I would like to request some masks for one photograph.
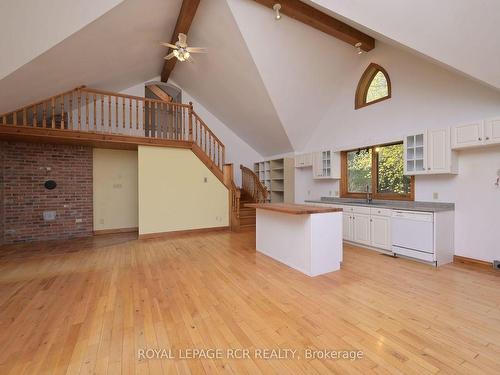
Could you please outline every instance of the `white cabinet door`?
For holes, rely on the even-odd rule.
[[[353,241],[359,243],[369,245],[371,244],[370,237],[370,215],[362,214],[353,214],[353,234],[354,236]]]
[[[457,126],[452,129],[452,148],[456,149],[479,146],[484,143],[483,126],[483,122],[477,122],[469,124]]]
[[[490,144],[499,144],[500,142],[500,118],[496,119],[487,120],[485,123],[485,143]]]
[[[343,212],[343,239],[346,240],[351,241],[353,240],[352,229],[352,214],[351,214],[347,212]]]
[[[313,178],[317,179],[318,178],[323,178],[322,159],[322,153],[320,152],[315,152],[313,155],[312,161],[313,167]]]
[[[371,229],[370,227],[371,245],[374,247],[390,250],[391,248],[391,218],[382,216],[371,216]]]
[[[341,177],[341,156],[340,152],[333,152],[332,150],[331,157],[331,178],[334,179],[340,179]]]
[[[427,139],[428,158],[427,159],[427,169],[429,173],[449,173],[451,170],[451,160],[450,137],[449,128],[444,129],[434,130],[428,130]]]

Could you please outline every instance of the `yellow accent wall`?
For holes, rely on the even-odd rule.
[[[191,150],[148,146],[139,146],[138,153],[139,187],[139,234],[146,234],[228,226],[229,222],[228,213],[228,190],[198,158]]]
[[[93,149],[93,195],[94,217],[94,230],[105,230],[131,228],[138,228],[138,151],[133,151],[102,149]]]

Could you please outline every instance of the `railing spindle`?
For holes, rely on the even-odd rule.
[[[61,116],[60,129],[64,129],[65,127],[65,114],[64,109],[65,99],[64,95],[61,95]]]
[[[122,98],[122,128],[125,129],[125,98]]]
[[[96,114],[97,108],[96,102],[97,100],[97,96],[94,92],[93,97],[93,128],[96,132],[97,130],[97,112]]]
[[[116,130],[119,134],[119,126],[118,109],[118,97],[115,96],[115,124]]]
[[[132,99],[129,98],[129,129],[132,130],[133,128],[132,110]]]
[[[78,116],[78,129],[80,132],[81,126],[81,92],[79,89],[77,94]]]
[[[140,129],[139,128],[139,103],[137,98],[136,100],[136,130]]]
[[[111,134],[112,132],[112,123],[111,114],[112,116],[111,109],[111,97],[112,96],[108,95],[108,130]]]
[[[101,119],[101,131],[103,131],[104,127],[104,95],[101,94],[100,98],[101,100],[101,111],[100,115]]]
[[[73,93],[71,93],[69,99],[69,114],[70,112],[69,124],[70,130],[73,130]]]
[[[47,123],[46,119],[47,111],[47,104],[46,100],[43,104],[42,109],[42,127],[45,128],[46,128]]]
[[[85,110],[86,114],[85,121],[85,130],[88,130],[89,128],[89,97],[88,93],[85,93]]]
[[[51,102],[51,106],[52,118],[51,125],[52,129],[55,129],[55,97],[52,97]]]

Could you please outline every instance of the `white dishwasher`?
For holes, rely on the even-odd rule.
[[[429,212],[419,212],[413,211],[393,210],[392,217],[392,253],[411,257],[429,262],[436,262],[434,243],[434,214]]]

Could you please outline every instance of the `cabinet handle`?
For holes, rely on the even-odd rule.
[[[429,167],[426,169],[430,170],[432,168]]]
[[[483,139],[480,137],[477,139],[480,141]]]
[[[488,140],[491,138],[487,137],[484,139]]]

